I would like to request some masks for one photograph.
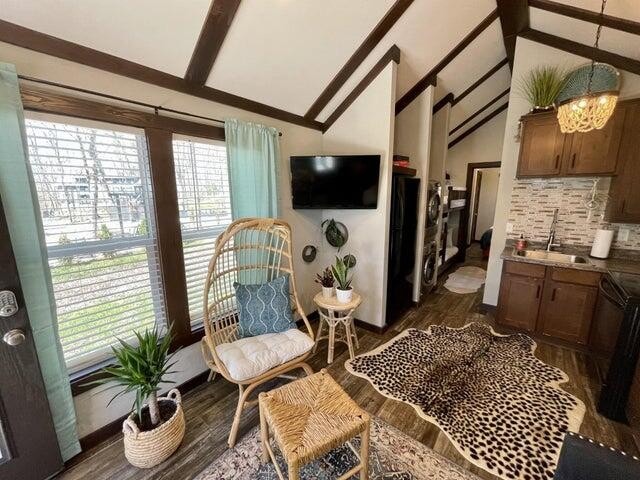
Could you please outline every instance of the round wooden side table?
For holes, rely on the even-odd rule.
[[[338,341],[347,344],[349,351],[349,355],[352,360],[355,356],[354,343],[356,348],[359,348],[359,343],[354,324],[353,314],[355,310],[362,302],[361,296],[353,291],[351,302],[346,304],[338,302],[335,296],[328,298],[323,297],[322,293],[318,293],[314,298],[314,302],[318,307],[318,311],[320,318],[319,327],[314,348],[314,354],[321,339],[328,339],[328,347],[327,364],[333,363],[335,342]],[[340,326],[341,324],[344,332],[339,332],[336,336],[336,327]],[[325,324],[328,328],[328,334],[322,335]]]

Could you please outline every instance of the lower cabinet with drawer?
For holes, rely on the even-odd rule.
[[[526,331],[541,336],[583,346],[588,344],[598,291],[597,287],[600,277],[600,273],[517,262],[505,260],[498,302],[497,321],[501,325]]]

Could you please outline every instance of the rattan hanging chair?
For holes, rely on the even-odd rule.
[[[304,337],[305,347],[314,340],[313,331],[299,302],[292,262],[291,229],[287,223],[277,219],[265,218],[244,218],[234,222],[217,238],[214,255],[210,261],[204,290],[204,318],[205,336],[202,341],[202,348],[205,361],[211,370],[210,380],[218,373],[239,386],[239,398],[228,440],[229,447],[235,446],[242,410],[257,403],[257,399],[248,400],[249,395],[258,386],[276,377],[282,376],[293,378],[283,374],[301,368],[308,375],[314,372],[305,360],[311,353],[311,348],[296,357],[275,365],[260,374],[246,378],[230,372],[235,371],[229,358],[223,359],[223,352],[246,340],[237,338],[238,311],[233,283],[250,284],[262,284],[285,274],[290,275],[291,302],[294,318],[297,313],[304,324],[306,335],[297,330],[292,331],[297,335]]]

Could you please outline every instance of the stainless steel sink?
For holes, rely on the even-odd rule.
[[[530,258],[533,260],[546,261],[556,263],[563,263],[574,264],[579,263],[581,264],[588,263],[587,259],[581,256],[565,254],[557,252],[551,252],[543,250],[524,250],[520,251],[514,250],[513,255],[521,257]]]

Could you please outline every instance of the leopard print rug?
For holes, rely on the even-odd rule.
[[[459,329],[432,325],[428,330],[408,329],[377,349],[345,362],[346,369],[354,375],[365,378],[384,396],[410,404],[421,417],[439,427],[467,460],[501,478],[509,480],[552,480],[565,433],[569,430],[578,431],[585,413],[584,403],[558,386],[569,380],[565,373],[538,360],[534,354],[536,343],[525,334],[499,335],[486,324],[472,323]]]

